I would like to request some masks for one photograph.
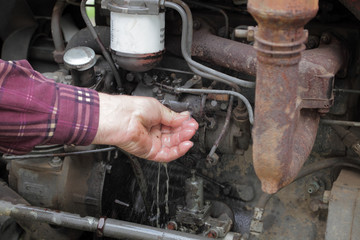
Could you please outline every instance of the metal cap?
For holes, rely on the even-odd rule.
[[[94,66],[96,62],[95,54],[94,50],[88,47],[82,46],[78,46],[80,47],[75,47],[70,49],[65,53],[63,58],[64,60],[65,65],[70,69],[74,69],[80,71],[84,71]]]

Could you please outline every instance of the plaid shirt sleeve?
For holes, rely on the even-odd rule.
[[[34,146],[46,144],[64,144],[89,145],[93,140],[97,131],[99,119],[99,98],[97,92],[93,90],[68,85],[60,84],[46,78],[37,72],[33,70],[29,63],[25,60],[14,62],[0,60],[0,151],[7,154],[23,154],[31,151]]]

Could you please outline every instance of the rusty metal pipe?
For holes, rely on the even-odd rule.
[[[256,76],[256,50],[250,45],[220,37],[213,34],[205,23],[202,23],[202,28],[194,32],[192,50],[192,56],[207,62],[253,76]],[[333,41],[329,44],[321,44],[318,48],[304,51],[301,58],[299,70],[303,78],[311,78],[317,74],[336,73],[339,69],[338,65],[343,63],[345,58],[345,54],[342,47],[339,42],[333,39]],[[172,49],[176,47],[171,45],[167,47]],[[177,42],[176,39],[172,39],[172,42]]]
[[[248,0],[248,10],[258,23],[258,28],[255,34],[255,43],[254,47],[257,51],[257,71],[255,105],[255,119],[253,131],[253,153],[254,167],[257,175],[261,181],[263,191],[271,194],[276,192],[282,187],[290,183],[296,176],[311,151],[316,134],[319,120],[319,116],[315,110],[300,110],[301,103],[298,92],[299,86],[301,85],[299,67],[302,52],[305,48],[304,43],[307,38],[307,33],[304,29],[304,25],[315,16],[318,9],[318,0],[298,0],[290,1],[280,0],[276,1],[270,0]]]

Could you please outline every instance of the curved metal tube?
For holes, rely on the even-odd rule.
[[[165,3],[165,7],[171,8],[177,11],[180,15],[183,23],[182,27],[181,50],[184,58],[187,62],[192,70],[195,69],[200,76],[214,80],[218,81],[221,79],[229,84],[236,84],[240,86],[245,87],[251,88],[255,87],[255,83],[236,78],[217,71],[201,64],[191,59],[191,55],[189,53],[191,49],[192,42],[192,38],[189,39],[190,34],[187,32],[191,32],[192,37],[192,27],[189,26],[188,21],[188,17],[190,18],[183,8],[177,4],[172,2],[166,1]],[[205,75],[201,73],[207,73]]]

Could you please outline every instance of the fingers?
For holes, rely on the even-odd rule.
[[[152,160],[159,162],[169,162],[178,158],[184,155],[193,145],[194,144],[190,141],[185,141],[176,146],[169,148],[162,148],[156,155]]]
[[[161,121],[161,123],[167,126],[173,127],[177,127],[179,126],[185,121],[190,119],[190,113],[186,111],[186,112],[177,113],[169,109],[164,106],[162,106],[161,111],[162,116]]]

